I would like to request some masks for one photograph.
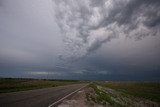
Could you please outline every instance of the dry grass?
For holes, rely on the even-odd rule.
[[[71,84],[78,83],[79,83],[79,81],[65,80],[49,80],[39,79],[41,80],[35,79],[17,79],[7,78],[3,78],[5,79],[0,79],[0,93],[5,93],[10,92],[21,91],[34,89],[45,88],[50,87],[54,87],[58,86]]]

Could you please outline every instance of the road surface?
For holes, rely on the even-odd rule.
[[[0,94],[0,107],[47,107],[51,104],[57,101],[65,96],[78,89],[86,85],[87,84],[75,84],[73,85],[61,86],[57,87],[41,89],[26,91],[17,92],[9,93],[4,93]]]

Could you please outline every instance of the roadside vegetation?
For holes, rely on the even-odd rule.
[[[111,97],[113,96],[111,95],[108,93],[107,93],[102,89],[101,88],[103,87],[99,87],[95,84],[90,84],[90,88],[91,87],[94,89],[95,93],[96,94],[92,94],[88,93],[86,94],[88,102],[89,101],[94,101],[96,103],[104,105],[109,105],[117,107],[124,107],[122,105],[117,102],[115,102]]]
[[[94,93],[88,93],[87,92],[86,97],[88,101],[92,101],[96,103],[101,104],[105,106],[110,105],[108,106],[117,107],[155,107],[159,107],[160,105],[160,83],[158,82],[110,82],[104,81],[102,82],[95,82],[90,84],[90,86],[94,91]]]
[[[120,92],[124,92],[125,93],[136,97],[143,98],[154,101],[159,102],[160,102],[160,82],[106,82],[108,83],[104,82],[106,83],[102,82],[99,82],[98,84],[107,88],[110,88]]]
[[[74,80],[54,80],[38,79],[32,79],[16,78],[1,78],[0,81],[0,93],[5,93],[12,92],[21,91],[28,90],[37,89],[50,87],[54,87],[58,86],[67,85],[71,84],[80,83],[80,81]]]

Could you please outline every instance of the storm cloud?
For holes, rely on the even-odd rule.
[[[160,80],[160,10],[160,0],[44,0],[0,0],[0,77],[26,77],[60,79],[86,79],[121,80]]]
[[[93,52],[97,50],[101,45],[121,36],[124,36],[136,39],[137,40],[142,39],[147,36],[156,36],[160,34],[159,32],[160,16],[159,8],[160,2],[157,0],[99,0],[82,0],[78,1],[68,0],[52,0],[56,3],[55,9],[54,7],[56,14],[57,22],[64,36],[65,36],[64,41],[71,52],[71,56],[80,57],[84,56]]]

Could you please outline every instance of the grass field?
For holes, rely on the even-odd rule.
[[[45,88],[50,87],[54,87],[59,86],[72,84],[76,83],[80,83],[79,81],[73,80],[52,80],[36,79],[24,79],[16,78],[18,79],[8,78],[1,78],[0,81],[0,93],[5,93],[12,92],[21,91],[34,89]]]
[[[95,82],[90,85],[94,90],[95,94],[88,94],[86,95],[87,99],[91,100],[97,103],[105,105],[108,104],[114,107],[144,107],[142,106],[149,107],[159,107],[160,105],[160,83],[158,82],[112,82],[102,81],[100,82]]]
[[[134,95],[132,96],[148,99],[154,101],[160,102],[160,83],[158,82],[112,82],[102,83],[103,82],[99,83],[100,85],[113,89],[117,91],[119,91],[123,92],[127,94]]]

